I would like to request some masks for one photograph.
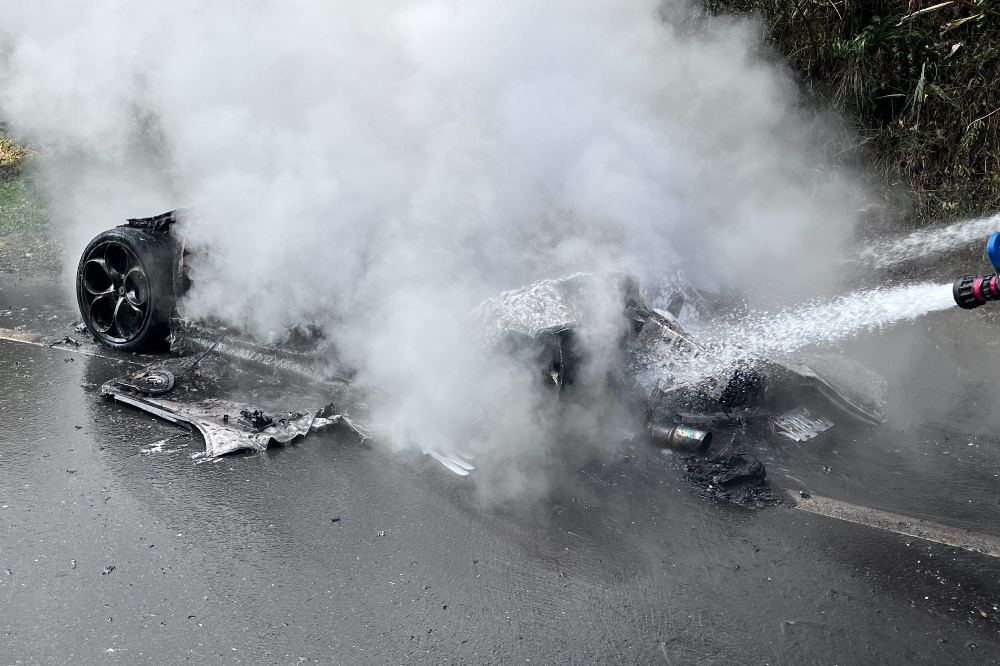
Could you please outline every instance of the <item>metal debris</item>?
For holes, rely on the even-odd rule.
[[[273,418],[267,416],[260,410],[251,411],[246,409],[240,411],[241,419],[239,423],[258,432],[274,424]],[[224,421],[228,422],[227,415],[223,415]]]
[[[653,443],[659,446],[677,451],[697,453],[706,453],[712,445],[712,432],[681,426],[666,427],[658,426],[649,426],[648,433]]]
[[[799,407],[782,414],[774,419],[774,425],[780,434],[795,441],[806,441],[815,437],[820,433],[833,427],[834,423],[825,417],[811,412],[806,407]]]
[[[146,367],[133,374],[114,380],[120,387],[132,389],[146,395],[160,395],[171,391],[175,384],[175,376],[170,371],[156,367]]]
[[[269,416],[258,408],[223,400],[207,399],[196,402],[185,403],[152,396],[135,388],[130,382],[134,375],[108,381],[101,388],[102,395],[137,408],[184,428],[198,430],[205,442],[205,451],[193,457],[210,459],[241,450],[263,451],[271,444],[286,445],[314,430],[338,424],[345,424],[364,441],[369,436],[364,428],[342,414],[333,414],[317,418],[317,414],[327,413],[327,407],[322,410],[272,412]],[[229,419],[228,414],[242,414],[242,419]]]

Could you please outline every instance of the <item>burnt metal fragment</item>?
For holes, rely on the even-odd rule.
[[[242,419],[240,423],[258,431],[262,430],[274,424],[274,420],[264,414],[262,410],[256,410],[252,411],[245,409],[240,411]]]
[[[803,406],[782,414],[774,419],[774,425],[779,433],[795,441],[804,441],[814,438],[820,433],[833,427],[834,423],[821,415],[815,414]]]
[[[161,368],[144,368],[138,372],[119,381],[120,385],[130,388],[149,395],[158,395],[166,393],[173,389],[175,382],[175,377],[171,372]]]
[[[183,212],[182,210],[175,210],[154,216],[145,218],[131,218],[126,221],[129,227],[136,228],[151,233],[167,233],[172,225],[177,222],[178,216],[177,214]]]

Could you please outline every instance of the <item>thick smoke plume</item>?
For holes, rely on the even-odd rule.
[[[186,313],[220,317],[269,337],[298,320],[321,323],[360,372],[360,380],[385,392],[375,408],[377,425],[397,443],[466,449],[488,460],[544,451],[549,404],[534,388],[535,375],[483,360],[469,331],[468,314],[482,299],[540,278],[622,267],[649,281],[680,265],[700,287],[737,286],[755,296],[788,295],[832,281],[834,255],[849,235],[865,194],[857,179],[838,171],[823,154],[839,132],[823,115],[807,110],[787,72],[761,58],[760,27],[751,21],[705,17],[681,1],[605,0],[218,1],[12,0],[1,2],[0,110],[14,132],[43,149],[39,175],[49,187],[55,218],[76,250],[93,234],[124,219],[189,204],[198,218],[183,230],[190,244],[212,252],[196,269]],[[788,281],[787,276],[803,270],[810,281]]]

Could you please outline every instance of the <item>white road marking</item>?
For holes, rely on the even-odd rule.
[[[143,362],[130,358],[116,358],[102,353],[101,349],[93,349],[62,343],[62,339],[57,340],[53,343],[39,334],[35,333],[4,328],[0,328],[0,341],[8,341],[32,345],[45,348],[50,348],[62,352],[66,352],[88,356],[105,358],[109,358],[133,365],[141,365]]]
[[[1000,538],[940,524],[920,519],[809,494],[804,497],[800,492],[787,490],[797,509],[853,523],[985,554],[994,557],[1000,557]]]

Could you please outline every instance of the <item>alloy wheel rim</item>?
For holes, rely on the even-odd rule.
[[[81,283],[82,310],[88,318],[88,322],[99,336],[108,341],[120,344],[129,342],[138,336],[149,314],[149,282],[143,266],[134,252],[120,242],[108,241],[95,246],[86,257],[82,268]]]

